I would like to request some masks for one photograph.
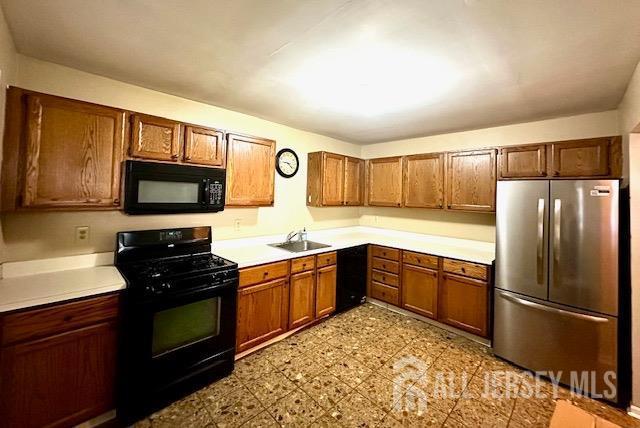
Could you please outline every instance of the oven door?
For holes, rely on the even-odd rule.
[[[224,209],[225,186],[225,170],[181,165],[134,161],[127,161],[125,168],[125,184],[124,207],[125,212],[129,214],[149,214],[203,212],[216,212]]]

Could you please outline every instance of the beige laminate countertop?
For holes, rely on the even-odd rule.
[[[270,246],[267,244],[281,242],[285,239],[283,235],[216,241],[212,244],[212,253],[238,263],[240,268],[289,259],[366,244],[373,244],[397,248],[478,263],[490,265],[495,257],[495,244],[487,242],[461,239],[359,226],[349,227],[308,232],[308,240],[330,245],[330,248],[295,253]]]

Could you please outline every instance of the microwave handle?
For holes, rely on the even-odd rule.
[[[206,205],[209,203],[210,193],[210,179],[203,179],[203,185],[202,198],[201,204]]]

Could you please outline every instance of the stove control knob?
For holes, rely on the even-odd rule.
[[[153,285],[146,285],[144,289],[146,293],[155,293],[156,289]]]
[[[170,290],[171,288],[171,283],[166,282],[168,283],[163,283],[160,285],[160,289],[163,291]]]

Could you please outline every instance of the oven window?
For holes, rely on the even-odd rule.
[[[157,312],[154,316],[153,327],[152,355],[155,357],[201,340],[219,335],[220,321],[220,297],[216,297]]]
[[[199,182],[176,182],[168,181],[140,180],[138,183],[138,203],[199,203],[198,197],[200,186]]]

